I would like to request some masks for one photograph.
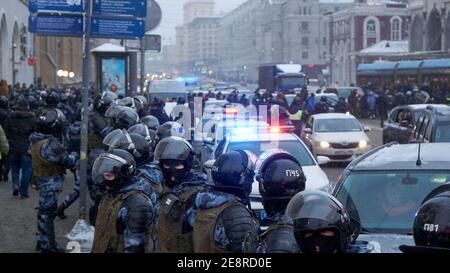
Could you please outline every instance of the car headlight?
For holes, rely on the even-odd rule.
[[[330,146],[329,142],[325,141],[321,141],[320,144],[321,147],[324,148],[329,148]]]
[[[359,148],[364,148],[368,146],[368,142],[364,140],[361,140],[359,143]]]

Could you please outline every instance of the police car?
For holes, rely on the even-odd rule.
[[[326,191],[330,191],[330,184],[327,176],[319,166],[329,163],[330,159],[326,157],[320,157],[316,160],[312,153],[308,149],[300,138],[292,132],[294,127],[270,127],[266,122],[251,120],[233,120],[229,121],[224,121],[218,124],[216,134],[224,133],[224,137],[217,140],[206,141],[206,144],[211,146],[211,159],[204,164],[209,179],[211,180],[211,169],[214,162],[219,156],[230,151],[241,150],[247,150],[258,156],[268,149],[282,149],[288,151],[299,161],[306,176],[306,189],[318,189]],[[251,204],[251,208],[258,214],[261,221],[266,217],[261,202],[261,197],[259,193],[259,184],[255,182],[250,196]]]

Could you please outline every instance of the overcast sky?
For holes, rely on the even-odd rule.
[[[174,43],[175,27],[182,24],[183,18],[182,6],[189,0],[157,0],[157,1],[161,7],[163,14],[163,18],[161,23],[159,27],[152,32],[154,34],[161,34],[163,37],[164,44],[170,44]],[[228,12],[240,5],[247,0],[215,0],[216,4],[216,13],[224,12]]]

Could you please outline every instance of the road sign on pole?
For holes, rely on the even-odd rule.
[[[94,0],[93,9],[93,15],[113,15],[115,16],[120,15],[138,17],[146,17],[147,13],[147,0]]]
[[[161,22],[162,18],[162,12],[161,8],[157,2],[153,0],[149,0],[149,2],[147,8],[146,28],[146,32],[148,32],[153,30],[158,27]]]
[[[29,5],[28,5],[30,13],[45,12],[57,11],[62,12],[71,12],[80,13],[84,12],[85,6],[85,0],[29,0]]]
[[[41,15],[29,15],[29,22],[28,27],[30,33],[34,33],[39,35],[56,36],[68,36],[81,37],[83,34],[83,16],[67,16],[59,15],[61,16]]]
[[[92,37],[98,38],[135,39],[144,37],[145,33],[145,19],[135,19],[137,18],[129,19],[105,18],[100,18],[96,17],[91,20],[92,24],[91,25]]]
[[[146,35],[145,38],[145,47],[144,47],[146,51],[159,52],[161,52],[161,35]]]

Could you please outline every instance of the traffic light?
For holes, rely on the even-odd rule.
[[[146,35],[145,38],[145,50],[150,51],[157,52],[161,52],[161,35]]]

